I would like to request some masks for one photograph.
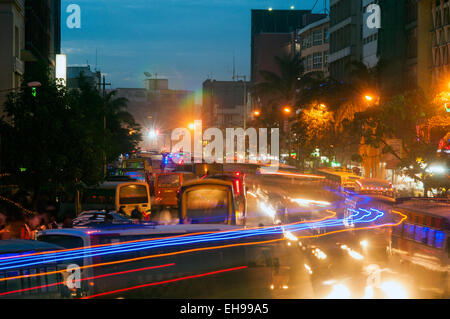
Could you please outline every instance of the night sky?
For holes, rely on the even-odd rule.
[[[124,87],[143,87],[144,72],[157,73],[159,78],[168,78],[170,89],[186,89],[199,92],[203,81],[210,77],[219,80],[231,80],[233,67],[233,55],[235,55],[237,73],[248,77],[250,72],[250,43],[251,9],[289,9],[292,4],[297,9],[311,9],[317,0],[152,0],[62,0],[62,50],[68,57],[68,65],[84,65],[88,62],[94,70],[96,62],[96,48],[98,52],[97,65],[111,83],[113,88]],[[81,6],[81,29],[68,29],[65,21],[69,15],[66,11],[67,6],[73,3]],[[323,12],[323,0],[318,0],[313,13]]]

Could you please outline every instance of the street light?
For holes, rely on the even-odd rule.
[[[319,105],[321,109],[322,108],[323,110],[327,109],[327,106],[326,105],[322,103],[322,104]]]
[[[289,107],[284,107],[283,112],[286,114],[290,114],[292,111],[293,110]]]
[[[148,138],[149,138],[153,140],[154,139],[156,139],[159,134],[159,131],[157,130],[151,129],[150,131],[149,129],[148,136],[147,134]]]
[[[373,101],[374,97],[370,95],[365,95],[365,97],[364,98],[369,102]]]
[[[253,114],[255,117],[259,117],[261,114],[261,112],[257,110],[253,112]]]
[[[190,130],[194,130],[195,128],[195,124],[194,123],[190,123],[188,126],[188,127]]]

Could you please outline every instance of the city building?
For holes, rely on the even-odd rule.
[[[152,111],[152,127],[162,132],[170,132],[176,128],[187,128],[189,124],[195,121],[195,99],[192,91],[182,90],[177,90],[169,89],[169,83],[168,79],[146,79],[144,82],[144,86],[147,91],[147,98]]]
[[[437,86],[441,86],[444,80],[446,85],[450,79],[450,36],[449,32],[450,28],[450,5],[449,1],[431,1],[432,31],[432,45],[431,49],[432,57],[432,83]]]
[[[90,65],[85,66],[68,66],[67,69],[67,85],[66,83],[67,88],[72,89],[79,88],[80,84],[80,78],[83,77],[85,81],[89,82],[92,86],[98,89],[101,82],[101,72],[96,70],[94,71],[91,70]]]
[[[360,61],[362,54],[362,5],[361,1],[349,0],[330,0],[330,24],[329,28],[330,38],[330,49],[329,62],[330,76],[336,80],[343,81],[349,76],[349,66],[352,61]]]
[[[314,14],[309,10],[252,10],[251,15],[251,79],[252,85],[261,81],[260,71],[270,71],[278,74],[278,69],[274,58],[277,56],[289,55],[293,32],[327,16],[323,14]]]
[[[60,54],[61,48],[61,0],[44,0],[40,1],[30,0],[25,0],[25,49],[22,56],[26,64],[26,70],[34,68],[37,63],[41,63],[48,66],[53,70],[55,66],[56,54]]]
[[[245,127],[244,119],[248,119],[249,114],[248,101],[248,95],[250,84],[250,82],[238,81],[219,81],[208,79],[203,84],[203,105],[202,118],[204,127],[231,128]],[[247,111],[246,118],[244,115],[245,109]],[[247,108],[243,106],[247,104]]]
[[[20,88],[25,68],[24,62],[21,57],[21,53],[25,47],[25,0],[0,0],[0,41],[1,45],[0,54],[0,115],[3,109],[3,105],[6,100],[7,95],[11,92]]]
[[[299,54],[304,64],[305,73],[316,71],[323,72],[325,76],[328,76],[329,39],[328,29],[329,27],[329,17],[325,18],[312,23],[303,28],[299,29],[293,34],[292,53],[295,54]]]

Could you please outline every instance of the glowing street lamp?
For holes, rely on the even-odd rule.
[[[289,107],[284,107],[283,112],[286,114],[291,114],[292,113],[292,109]]]
[[[147,134],[148,138],[152,139],[156,139],[158,137],[159,133],[159,131],[157,130],[151,129],[150,131],[149,129],[148,136]]]
[[[368,102],[372,102],[374,98],[373,96],[369,95],[365,95],[365,97],[364,97]]]
[[[188,126],[188,127],[190,130],[194,130],[195,128],[195,124],[194,123],[190,123]]]
[[[322,108],[323,110],[327,109],[327,106],[326,105],[322,103],[322,104],[319,105],[321,109]]]
[[[256,110],[256,111],[253,112],[253,114],[255,117],[259,117],[261,114],[261,112]]]

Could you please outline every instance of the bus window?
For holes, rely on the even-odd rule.
[[[13,280],[9,280],[5,283],[7,283],[7,287],[8,291],[20,290],[21,288],[21,279],[11,279]],[[7,277],[16,277],[20,275],[19,271],[14,271],[10,272],[7,272]]]
[[[418,242],[422,242],[423,231],[423,227],[421,226],[417,226],[416,224],[415,229],[415,235],[414,240]]]
[[[189,191],[186,196],[187,204],[186,218],[188,222],[193,223],[209,224],[207,223],[220,224],[227,224],[229,210],[228,195],[230,193],[223,189],[213,189],[209,188],[207,189],[201,189]]]
[[[107,190],[103,189],[89,189],[84,192],[82,202],[86,204],[93,204],[106,205],[104,204],[110,205],[114,205],[115,191],[114,189]]]
[[[434,246],[434,242],[435,234],[436,231],[432,229],[430,229],[428,235],[428,240],[427,244],[432,247]]]
[[[171,174],[169,175],[159,175],[158,178],[158,187],[165,188],[175,188],[180,187],[180,176],[177,174]]]
[[[399,236],[403,235],[402,234],[403,224],[401,224],[395,227],[393,227],[393,234]]]
[[[414,225],[408,224],[404,224],[404,236],[409,239],[414,239]]]
[[[121,186],[119,193],[119,203],[120,205],[125,204],[139,204],[143,203],[148,202],[148,198],[147,189],[144,185],[130,185],[122,187]]]
[[[422,232],[422,234],[420,242],[423,244],[427,245],[428,235],[430,229],[427,227],[423,227]]]
[[[441,249],[443,246],[445,235],[445,233],[441,231],[436,231],[435,238],[435,247]]]

